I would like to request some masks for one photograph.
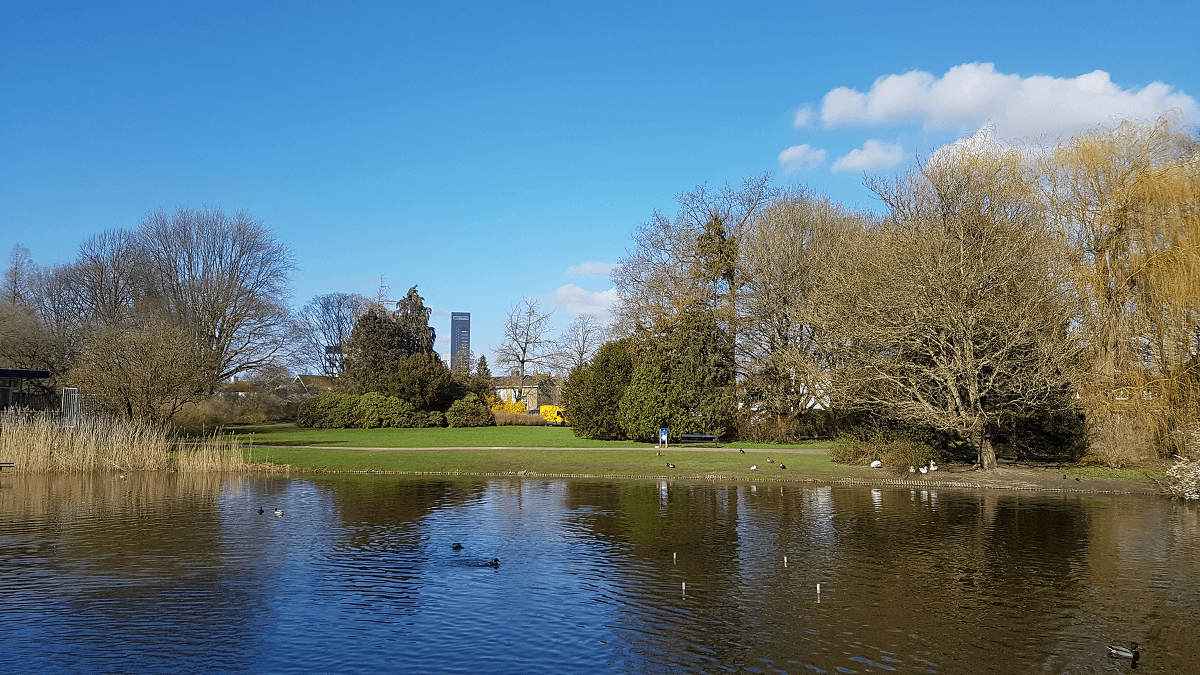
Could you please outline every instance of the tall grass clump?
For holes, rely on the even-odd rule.
[[[63,473],[101,471],[235,471],[247,469],[243,445],[232,437],[206,437],[197,442],[179,444],[172,439],[164,427],[143,421],[103,417],[88,418],[76,426],[62,426],[57,415],[11,410],[0,413],[0,461],[13,461],[15,473]]]

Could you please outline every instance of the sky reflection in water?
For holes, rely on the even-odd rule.
[[[1139,672],[1199,672],[1200,511],[1194,506],[1147,498],[760,484],[713,485],[687,482],[490,479],[434,480],[389,476],[255,479],[184,475],[11,477],[0,477],[0,670],[22,672],[585,672],[937,673],[1118,672],[1130,664],[1105,658],[1106,643],[1142,643]]]

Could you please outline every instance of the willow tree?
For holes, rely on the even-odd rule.
[[[1063,403],[1076,348],[1068,335],[1069,301],[1055,276],[1056,248],[1035,197],[1035,180],[1018,153],[980,138],[939,151],[922,166],[890,180],[876,180],[870,185],[889,207],[889,215],[829,269],[821,295],[824,325],[835,348],[832,390],[834,403],[842,408],[870,410],[895,420],[951,433],[972,446],[983,469],[997,466],[990,433],[1008,417]]]
[[[1196,140],[1165,118],[1152,126],[1126,122],[1071,138],[1042,160],[1046,200],[1058,229],[1071,246],[1072,278],[1079,309],[1076,319],[1090,348],[1091,370],[1081,393],[1102,452],[1125,454],[1131,445],[1182,453],[1187,435],[1196,430],[1200,379],[1196,361],[1200,319],[1200,156]],[[1115,427],[1135,427],[1113,439]]]

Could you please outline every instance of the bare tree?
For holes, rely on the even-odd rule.
[[[526,298],[509,310],[505,323],[503,342],[493,349],[498,366],[514,370],[520,385],[517,389],[517,401],[521,398],[523,389],[531,370],[541,366],[548,366],[553,352],[554,343],[548,336],[551,329],[552,312],[543,312],[539,300]]]
[[[977,450],[980,465],[987,470],[997,466],[989,434],[1006,418],[1064,404],[1079,346],[1068,334],[1070,303],[1056,266],[1060,255],[1033,196],[1033,182],[1019,152],[983,142],[943,150],[918,170],[902,174],[894,181],[874,181],[872,187],[891,209],[889,219],[837,262],[821,292],[826,326],[837,349],[833,385],[836,405],[879,412],[890,418],[954,434]]]
[[[656,211],[649,221],[639,226],[634,235],[634,246],[612,272],[612,281],[620,293],[614,315],[620,331],[626,334],[642,331],[663,332],[679,321],[684,311],[699,305],[717,310],[721,322],[736,336],[736,298],[745,278],[737,253],[740,239],[753,225],[754,219],[778,192],[769,186],[770,176],[765,174],[744,181],[737,190],[728,186],[715,190],[702,186],[676,196],[679,208],[674,219]]]
[[[590,363],[604,340],[607,328],[601,321],[591,314],[582,314],[569,324],[555,341],[555,365],[562,370],[568,372],[574,368],[583,367]]]
[[[287,303],[293,260],[290,248],[276,239],[271,231],[244,211],[230,217],[215,209],[192,210],[180,208],[173,213],[157,211],[147,215],[138,232],[143,247],[155,302],[172,324],[184,327],[191,333],[208,381],[213,383],[269,363],[284,350],[291,325]]]
[[[201,400],[211,388],[202,356],[195,350],[192,333],[180,326],[152,319],[138,326],[103,328],[94,331],[71,373],[72,380],[103,400],[110,410],[123,416],[157,422],[169,420],[185,403]]]
[[[349,293],[332,293],[314,297],[300,309],[297,320],[300,361],[309,366],[316,366],[319,372],[327,376],[338,376],[344,369],[344,350],[358,318],[366,312],[369,301],[361,295]]]
[[[15,305],[26,305],[30,304],[31,283],[35,268],[28,248],[17,243],[10,253],[9,265],[4,272],[2,294],[0,298],[0,302]]]
[[[753,227],[742,239],[740,250],[745,277],[740,302],[740,338],[736,348],[743,379],[744,410],[764,419],[794,417],[827,401],[831,357],[829,339],[818,327],[813,311],[823,266],[838,255],[869,220],[867,216],[850,211],[806,189],[792,189],[776,198],[762,210]]]

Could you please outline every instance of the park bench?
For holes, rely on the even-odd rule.
[[[716,444],[718,440],[718,436],[714,434],[682,434],[680,438],[682,443],[709,443]]]
[[[0,462],[0,470],[3,470],[5,468],[10,468],[14,467],[14,463],[12,462]]]

